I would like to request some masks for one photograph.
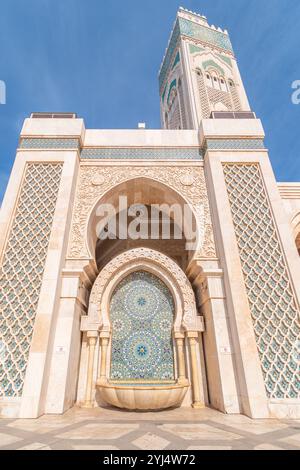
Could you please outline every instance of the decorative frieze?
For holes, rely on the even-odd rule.
[[[207,139],[204,148],[204,153],[208,150],[265,150],[264,139],[247,139],[241,138],[239,139]]]
[[[144,167],[132,166],[93,166],[81,166],[73,216],[72,228],[69,249],[69,257],[83,259],[90,258],[86,244],[88,218],[93,208],[106,192],[126,181],[141,177],[160,182],[169,187],[175,191],[179,191],[181,196],[190,204],[199,218],[198,222],[203,230],[203,242],[200,255],[207,258],[216,257],[215,246],[210,212],[204,172],[203,168],[174,167],[170,166],[159,167],[151,166]],[[203,210],[199,210],[200,204]]]
[[[39,149],[43,150],[62,149],[76,149],[80,148],[80,143],[79,139],[67,138],[23,138],[20,140],[19,149]]]
[[[102,148],[83,148],[81,154],[81,159],[98,159],[102,160],[113,159],[126,159],[133,160],[135,159],[148,160],[202,160],[203,158],[201,150],[199,147],[179,148],[157,148],[159,147],[151,148]]]

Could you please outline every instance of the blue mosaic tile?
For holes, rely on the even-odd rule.
[[[195,23],[194,22],[184,18],[180,18],[180,30],[181,34],[188,36],[194,39],[198,39],[202,41],[216,46],[227,51],[233,52],[232,46],[228,35],[222,32],[214,30],[208,27]]]
[[[139,381],[174,380],[174,360],[172,338],[172,330],[174,318],[174,303],[171,293],[162,281],[155,276],[145,271],[139,271],[131,274],[122,281],[113,293],[110,309],[110,315],[112,326],[111,370],[110,375],[111,380],[124,381]]]
[[[201,149],[196,147],[192,148],[159,148],[154,148],[83,148],[81,154],[81,159],[127,159],[131,160],[138,159],[144,160],[148,159],[159,160],[202,160],[203,157]]]

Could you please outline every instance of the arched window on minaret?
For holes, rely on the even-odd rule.
[[[221,90],[220,81],[219,83],[219,78],[216,72],[212,71],[214,72],[211,72],[212,81],[213,87],[214,88],[218,90]]]
[[[206,86],[214,87],[213,86],[213,81],[211,76],[209,72],[206,72],[205,75]]]
[[[225,78],[221,76],[220,79],[220,86],[222,91],[227,92],[228,92],[228,90]]]

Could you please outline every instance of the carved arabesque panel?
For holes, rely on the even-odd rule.
[[[75,259],[83,259],[90,258],[86,244],[86,229],[89,215],[92,209],[105,193],[112,189],[116,186],[131,179],[142,177],[148,178],[163,183],[179,193],[193,208],[196,213],[199,213],[199,205],[203,205],[203,209],[201,217],[203,216],[204,238],[201,251],[196,255],[209,258],[216,257],[215,246],[211,219],[204,173],[203,168],[166,166],[162,167],[112,166],[81,166],[73,216],[72,228],[69,246],[68,257]],[[97,184],[92,183],[97,179]],[[189,180],[189,184],[185,183]]]

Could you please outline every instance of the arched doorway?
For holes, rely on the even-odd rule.
[[[167,286],[157,277],[147,271],[135,271],[122,280],[113,292],[110,304],[110,316],[112,332],[110,371],[110,380],[117,382],[125,382],[132,381],[137,383],[170,382],[175,382],[174,357],[172,331],[174,320],[174,301],[171,293]]]
[[[203,242],[204,225],[204,217],[202,213],[203,205],[195,207],[177,191],[163,183],[146,177],[139,177],[126,180],[104,194],[95,204],[89,215],[89,220],[86,226],[86,240],[89,253],[95,260],[99,271],[111,260],[124,251],[139,247],[144,247],[157,250],[174,259],[185,272],[195,252]],[[116,215],[116,235],[111,236],[107,230],[107,238],[103,239],[99,237],[100,232],[99,228],[102,223],[102,212],[98,209],[102,207],[105,213],[109,206],[112,210],[112,220]],[[147,234],[146,238],[140,237],[132,238],[128,233],[128,229],[138,213]],[[125,235],[120,236],[120,224],[125,230]],[[188,175],[184,184],[190,185]],[[163,234],[163,227],[170,226]]]

